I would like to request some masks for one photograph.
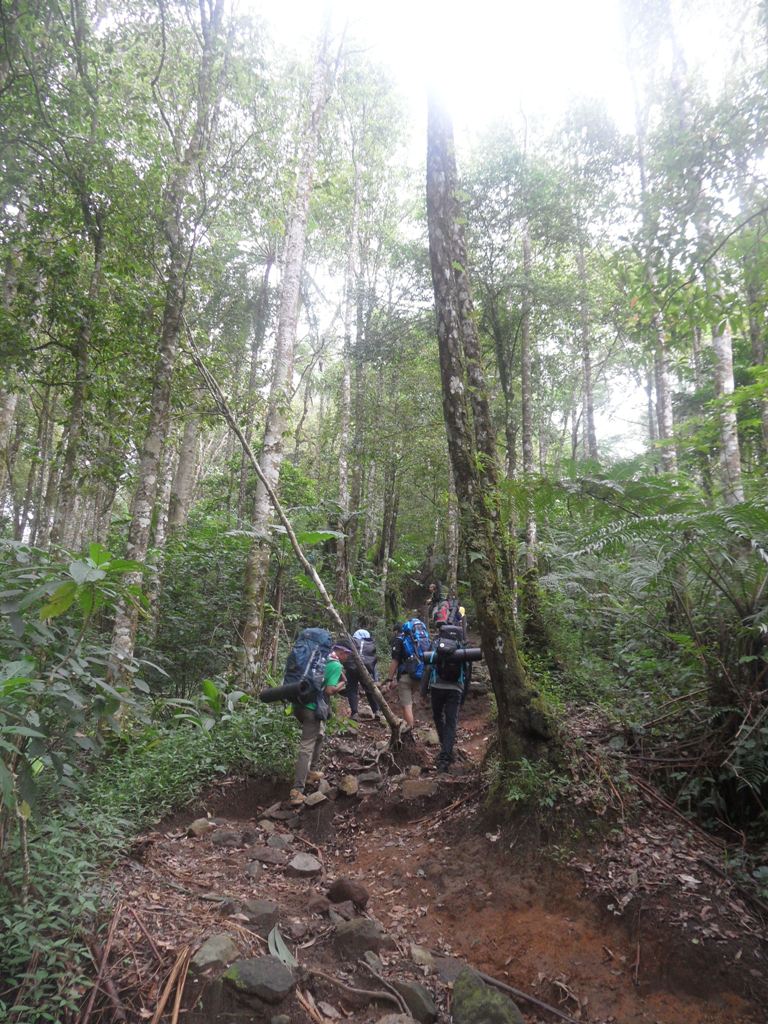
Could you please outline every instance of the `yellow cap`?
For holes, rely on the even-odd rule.
[[[459,611],[460,615],[464,616],[465,612],[465,608],[463,607],[459,607]]]

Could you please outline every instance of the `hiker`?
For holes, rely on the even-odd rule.
[[[413,701],[414,689],[419,688],[424,671],[424,653],[432,648],[428,629],[419,618],[411,618],[404,623],[393,637],[391,649],[392,658],[389,668],[386,683],[391,687],[397,680],[397,690],[406,726],[412,730],[414,726]]]
[[[462,630],[464,640],[466,640],[466,624],[465,609],[460,605],[455,592],[451,592],[448,597],[442,600],[436,605],[433,613],[432,622],[433,626],[439,630],[442,625],[451,625],[460,626]]]
[[[429,584],[427,602],[425,610],[425,621],[432,624],[434,620],[434,616],[437,608],[443,599],[440,581],[436,581]]]
[[[447,771],[454,760],[454,747],[460,709],[466,699],[471,679],[471,660],[465,659],[464,652],[471,654],[472,660],[476,660],[475,653],[479,658],[480,650],[468,651],[464,646],[463,628],[459,625],[443,625],[434,649],[426,658],[425,674],[429,675],[428,687],[431,700],[433,718],[440,742],[440,751],[436,760],[436,767],[439,772]]]
[[[375,643],[370,633],[367,629],[367,620],[361,616],[358,622],[358,628],[352,635],[362,659],[374,682],[378,682],[377,661],[377,655]],[[350,658],[345,668],[346,682],[346,693],[350,707],[350,718],[354,721],[358,721],[359,693],[360,679],[358,667],[354,659]],[[380,722],[380,710],[376,700],[364,690],[368,702],[373,713],[374,721]]]
[[[294,785],[290,792],[290,803],[296,807],[304,802],[304,789],[307,782],[317,782],[323,777],[323,773],[319,768],[319,758],[325,734],[325,724],[330,712],[328,698],[342,686],[344,680],[343,667],[353,653],[344,641],[337,641],[333,645],[325,663],[321,688],[307,703],[293,703],[292,712],[302,726],[294,778]]]

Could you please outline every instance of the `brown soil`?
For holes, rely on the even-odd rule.
[[[442,1022],[450,1022],[450,990],[433,973],[412,963],[411,943],[457,958],[560,1009],[571,1018],[596,1024],[734,1024],[765,1020],[764,929],[727,883],[700,872],[694,840],[675,819],[659,821],[659,808],[638,808],[631,827],[606,826],[603,837],[575,851],[542,839],[541,827],[526,819],[499,827],[489,810],[480,765],[491,730],[487,698],[472,698],[463,711],[459,737],[463,759],[456,774],[439,777],[435,795],[407,801],[391,775],[383,787],[352,800],[340,798],[302,812],[297,827],[275,821],[296,852],[315,850],[324,864],[323,877],[309,881],[286,877],[283,868],[266,866],[258,883],[250,882],[243,870],[252,857],[247,846],[223,850],[212,845],[212,836],[188,837],[185,830],[193,818],[206,814],[217,819],[217,828],[251,829],[273,802],[285,797],[287,786],[277,780],[227,780],[136,843],[133,856],[112,877],[123,905],[130,906],[155,942],[154,954],[133,913],[125,911],[114,949],[123,956],[117,985],[131,1020],[148,1019],[179,950],[186,944],[195,949],[206,936],[225,930],[238,935],[243,956],[267,951],[237,913],[237,901],[255,897],[273,899],[282,907],[280,928],[303,966],[314,967],[358,987],[381,988],[379,983],[334,953],[329,918],[306,911],[310,895],[327,891],[328,881],[343,874],[363,881],[370,893],[369,911],[396,940],[397,950],[382,955],[389,978],[419,978],[435,995]],[[362,761],[388,731],[367,721],[356,734],[329,741],[327,775],[331,782]],[[353,1006],[341,990],[315,977],[302,983],[301,990],[337,1009],[345,1020],[368,1024],[396,1009],[385,1004]],[[668,854],[655,843],[653,827],[660,828],[675,856],[688,858],[690,882],[665,878],[662,886],[636,851],[648,852],[649,866]],[[274,1011],[288,1013],[293,1022],[321,1019],[294,1000]],[[520,1001],[526,1023],[555,1018]],[[421,745],[408,761],[424,764],[429,758]],[[395,772],[389,753],[379,759],[381,770]],[[351,744],[355,754],[339,754],[338,745]],[[417,708],[417,717],[427,726],[426,710]],[[623,875],[615,866],[635,865]]]

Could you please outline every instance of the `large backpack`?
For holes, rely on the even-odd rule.
[[[415,679],[421,679],[424,671],[424,654],[431,649],[431,639],[428,629],[421,620],[416,618],[405,621],[400,633],[403,644],[403,653],[405,657],[404,666],[406,671]]]
[[[433,658],[434,671],[443,681],[463,683],[465,679],[465,662],[451,659],[450,655],[465,646],[462,627],[448,624],[440,628],[438,639],[436,640]]]
[[[309,628],[302,631],[298,636],[287,660],[282,685],[302,684],[302,696],[298,701],[305,706],[311,703],[316,703],[315,714],[318,720],[327,720],[330,709],[324,690],[325,665],[332,648],[332,638],[326,630],[319,628]]]
[[[374,641],[370,636],[367,638],[361,638],[352,636],[365,667],[373,679],[378,660],[376,646]],[[356,664],[353,659],[350,659],[345,670],[348,679],[351,676],[353,680],[359,678],[359,671]]]
[[[461,625],[463,617],[461,613],[458,598],[443,599],[438,605],[434,617],[435,623],[439,626],[446,624],[457,625]]]

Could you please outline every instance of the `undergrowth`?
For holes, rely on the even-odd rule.
[[[0,1019],[25,1024],[60,1024],[72,1020],[94,970],[87,942],[105,897],[103,871],[140,830],[191,798],[216,775],[238,770],[256,774],[285,774],[289,769],[294,746],[295,727],[290,719],[261,705],[244,707],[209,730],[187,726],[169,731],[147,730],[125,749],[100,761],[90,775],[82,777],[72,795],[50,801],[44,812],[29,821],[28,862],[26,868],[17,840],[5,850],[6,871],[0,891],[0,925],[3,935],[0,958]]]

